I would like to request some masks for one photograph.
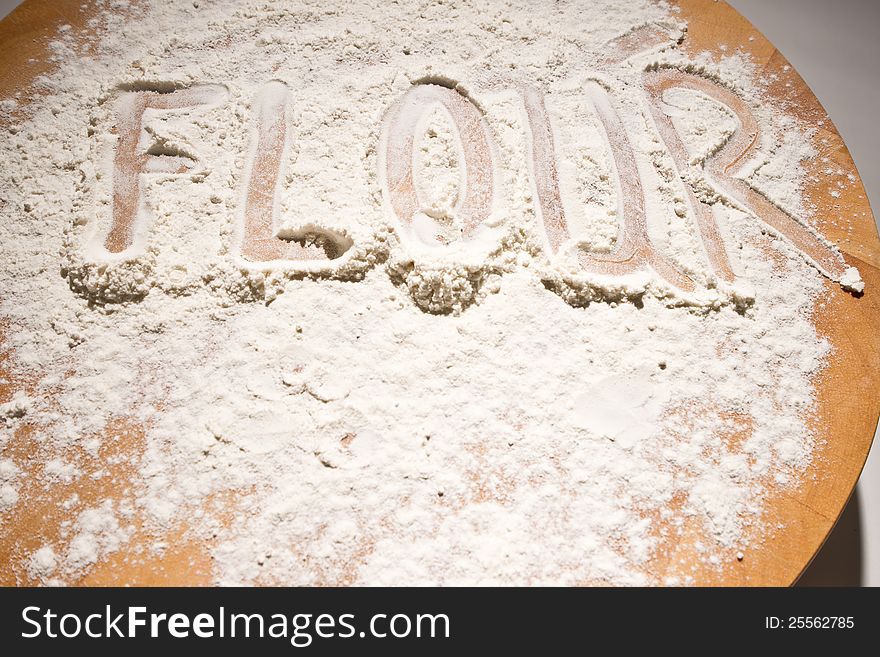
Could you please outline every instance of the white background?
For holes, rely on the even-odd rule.
[[[876,73],[880,60],[880,40],[875,33],[880,21],[880,3],[873,0],[729,0],[731,4],[747,17],[782,53],[802,76],[825,107],[851,151],[873,206],[880,209],[880,135],[874,122],[880,107],[880,76]],[[805,584],[857,585],[880,586],[880,448],[872,452],[853,497],[832,535],[801,581]],[[0,17],[5,16],[21,0],[0,0]],[[855,390],[853,394],[876,395],[877,390]]]

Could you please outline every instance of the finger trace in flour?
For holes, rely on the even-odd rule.
[[[730,138],[704,161],[713,180],[712,185],[721,187],[725,193],[754,213],[758,218],[787,239],[824,274],[849,288],[843,274],[849,271],[839,254],[830,248],[826,240],[778,207],[734,174],[746,165],[750,153],[760,141],[760,128],[748,106],[734,93],[716,82],[695,74],[669,68],[658,67],[644,73],[645,85],[652,100],[653,115],[659,126],[665,143],[678,153],[677,162],[685,161],[685,149],[678,137],[671,120],[661,110],[663,92],[671,88],[686,88],[698,91],[719,102],[734,113],[739,123],[738,128]],[[717,229],[706,205],[698,202],[691,191],[689,198],[691,205],[700,216],[699,223],[705,233],[710,258],[721,276],[727,279],[732,278],[722,240],[717,238]]]
[[[153,91],[126,91],[120,100],[117,121],[118,142],[115,149],[113,179],[113,221],[104,243],[110,253],[120,253],[133,245],[137,222],[144,220],[144,210],[141,206],[140,180],[142,173],[182,173],[191,169],[195,156],[177,151],[165,152],[168,147],[158,141],[145,149],[141,143],[142,122],[146,110],[173,111],[219,102],[223,94],[222,87],[205,85],[190,87],[164,93]]]
[[[302,226],[298,232],[287,235],[285,239],[275,233],[277,209],[277,187],[287,152],[287,108],[288,90],[282,82],[269,82],[262,88],[257,102],[258,112],[255,119],[257,136],[253,141],[253,152],[245,187],[247,191],[244,209],[244,225],[241,252],[242,257],[249,261],[260,262],[284,260],[291,261],[333,261],[342,257],[351,248],[351,242],[343,234],[326,231],[312,225]]]
[[[22,583],[71,583],[158,570],[173,581],[310,584],[633,584],[701,582],[749,558],[778,527],[766,518],[766,502],[797,487],[815,458],[814,381],[829,353],[811,318],[828,277],[857,292],[859,275],[815,229],[817,218],[802,195],[806,161],[817,157],[812,129],[777,106],[745,53],[692,57],[675,8],[648,2],[556,2],[540,12],[519,1],[390,4],[252,0],[190,4],[143,1],[136,9],[101,13],[89,51],[64,31],[52,47],[60,62],[23,118],[7,121],[19,101],[2,100],[0,238],[7,379],[16,383],[0,407],[0,549],[14,558],[7,575]]]
[[[442,246],[455,242],[469,242],[478,227],[497,248],[500,236],[485,225],[491,214],[498,216],[495,177],[497,154],[480,109],[453,82],[418,81],[385,113],[379,163],[382,192],[404,240],[403,245],[417,259],[424,246]],[[860,281],[828,242],[729,172],[743,167],[760,138],[757,122],[744,102],[733,91],[706,77],[674,68],[653,66],[643,73],[642,80],[660,136],[674,158],[679,176],[685,179],[692,163],[671,119],[663,113],[663,92],[671,88],[688,88],[705,94],[733,112],[740,126],[705,159],[710,185],[743,206],[794,245],[825,275],[859,292]],[[277,231],[277,189],[288,149],[288,90],[282,82],[270,82],[258,92],[255,136],[246,177],[241,255],[247,262],[273,263],[287,269],[317,272],[344,265],[353,243],[344,230],[326,229],[314,221],[289,229]],[[599,81],[587,79],[581,89],[603,132],[611,177],[615,182],[619,226],[612,250],[602,254],[577,245],[577,261],[584,271],[617,278],[639,272],[654,273],[674,290],[693,294],[696,283],[652,243],[647,226],[642,179],[629,138],[607,89]],[[139,153],[142,116],[147,109],[178,109],[219,99],[217,88],[196,86],[163,94],[153,91],[125,92],[119,104],[113,182],[113,221],[104,243],[112,253],[131,247],[136,222],[146,223],[140,197],[140,178],[148,163],[150,172],[183,173],[190,167],[181,156],[158,158],[152,147]],[[537,209],[543,221],[543,243],[551,259],[571,239],[559,186],[551,126],[542,92],[526,83],[514,83],[524,108],[531,161],[530,175],[538,197]],[[413,155],[416,133],[426,129],[423,119],[435,107],[443,108],[455,129],[461,190],[445,214],[423,206],[417,189]],[[733,283],[736,277],[729,262],[723,238],[709,206],[697,198],[689,183],[686,195],[710,267],[723,285]],[[670,36],[651,26],[639,28],[615,40],[602,60],[605,66],[621,62]],[[416,303],[426,310],[447,311],[461,306],[422,304]],[[683,297],[698,307],[714,297],[692,295]],[[750,301],[731,288],[734,303]],[[478,297],[470,290],[464,297],[465,305]],[[458,225],[451,232],[437,220]],[[659,288],[669,296],[669,286]],[[636,285],[634,296],[642,294]]]

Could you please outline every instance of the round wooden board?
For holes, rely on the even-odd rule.
[[[816,381],[818,406],[814,425],[820,440],[812,470],[799,488],[767,500],[767,524],[783,526],[750,550],[744,560],[722,568],[705,568],[694,571],[697,585],[788,585],[796,581],[822,545],[848,501],[867,457],[880,411],[880,397],[875,393],[880,379],[880,242],[864,190],[845,145],[817,99],[787,61],[752,25],[726,3],[709,0],[680,0],[677,4],[690,29],[682,46],[689,54],[746,51],[771,79],[770,94],[791,114],[819,128],[814,143],[821,156],[806,164],[818,182],[806,189],[807,200],[816,207],[822,233],[839,245],[849,264],[857,266],[866,284],[866,294],[856,297],[828,282],[824,296],[817,301],[814,318],[818,331],[832,343],[834,353]],[[131,496],[144,436],[141,428],[122,422],[108,428],[98,460],[83,452],[75,459],[83,475],[68,483],[46,487],[28,463],[43,450],[32,428],[24,423],[1,449],[4,457],[13,459],[28,475],[20,491],[20,503],[0,516],[0,585],[31,584],[24,557],[45,543],[59,540],[61,524],[71,512],[61,511],[58,502],[76,493],[83,508],[105,499]],[[0,99],[17,95],[22,114],[27,112],[27,99],[40,92],[32,82],[51,67],[47,43],[59,25],[66,24],[86,43],[89,37],[87,22],[95,10],[76,0],[27,0],[0,23]],[[76,583],[86,585],[202,585],[211,583],[211,543],[189,539],[183,524],[164,537],[168,549],[158,556],[144,549],[151,539],[144,531],[136,531],[129,544],[95,566]],[[682,540],[678,546],[654,561],[649,569],[659,582],[683,563],[693,563],[694,540]],[[18,390],[32,391],[34,381],[8,381],[4,366],[11,354],[1,352],[0,365],[0,403],[7,400]],[[828,167],[857,177],[834,198],[829,192],[836,179],[818,173]],[[108,478],[91,478],[115,453],[127,456]],[[831,222],[836,217],[853,218],[852,228],[846,229]],[[229,500],[217,499],[211,503],[221,510]]]

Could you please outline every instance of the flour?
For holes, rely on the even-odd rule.
[[[19,469],[12,460],[4,458],[0,462],[0,511],[5,511],[14,507],[19,497],[17,488],[15,484],[21,473]]]
[[[86,509],[80,513],[76,520],[73,530],[75,533],[69,545],[65,560],[67,567],[73,570],[80,570],[92,564],[108,554],[121,548],[130,536],[130,531],[120,525],[118,516],[110,500],[105,500],[100,506]],[[31,562],[39,567],[47,566],[49,553],[44,546],[42,555],[37,550]]]
[[[93,501],[65,496],[65,522],[28,541],[19,580],[69,584],[116,553],[161,552],[175,530],[211,551],[213,581],[224,584],[462,584],[689,583],[699,568],[724,568],[761,546],[765,498],[800,482],[813,457],[813,380],[829,350],[810,320],[825,281],[813,263],[748,209],[713,186],[702,167],[737,129],[733,113],[698,92],[671,90],[661,100],[688,150],[688,162],[676,163],[658,135],[637,76],[652,66],[690,67],[737,90],[757,115],[763,138],[743,177],[773,203],[813,230],[801,193],[812,133],[762,100],[759,76],[742,54],[688,61],[675,45],[683,27],[670,10],[654,3],[557,3],[540,13],[520,2],[397,4],[251,1],[178,4],[145,2],[100,15],[94,53],[82,52],[68,31],[57,35],[58,69],[40,81],[47,94],[28,105],[26,119],[3,119],[0,242],[4,288],[0,303],[13,380],[34,382],[2,406],[2,528],[8,533],[17,509],[44,494],[32,485],[23,499],[23,470],[74,487],[134,472],[126,485]],[[206,100],[198,107],[145,110],[137,147],[153,168],[133,179],[142,187],[134,241],[112,254],[104,247],[113,219],[115,126],[121,109],[144,91],[168,94],[188,87]],[[649,267],[619,275],[583,270],[580,253],[610,254],[622,245],[623,183],[637,173],[644,189],[647,238],[692,289],[678,288]],[[511,75],[543,91],[569,235],[554,254],[530,161],[537,143]],[[262,206],[274,214],[274,234],[309,260],[244,260],[245,224]],[[707,263],[688,190],[710,205],[736,277],[727,281]],[[411,199],[388,181],[403,165],[384,148],[413,124],[412,216],[393,215]],[[643,25],[659,25],[666,40],[609,65],[605,44]],[[279,179],[270,198],[247,194],[268,156],[256,146],[281,128]],[[616,112],[632,146],[637,171],[619,171],[610,146],[616,124],[597,120],[600,102]],[[699,563],[673,563],[660,575],[651,567],[697,527]],[[403,99],[416,84],[449,101],[417,117]],[[862,290],[861,279],[828,244],[833,278],[847,289]],[[143,450],[115,451],[120,421],[143,428]],[[40,437],[39,458],[29,464],[13,448],[27,429]],[[463,135],[452,113],[482,117]],[[21,107],[12,97],[0,105],[7,118]],[[479,138],[490,146],[468,151]]]
[[[860,293],[864,291],[864,284],[856,268],[848,268],[845,273],[840,282],[845,289],[849,289],[857,293]]]
[[[47,579],[57,566],[58,561],[58,557],[51,547],[45,545],[35,552],[31,557],[29,561],[29,571],[33,577],[44,580]]]

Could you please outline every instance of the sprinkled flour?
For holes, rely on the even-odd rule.
[[[19,582],[72,583],[120,554],[128,565],[160,558],[173,542],[192,542],[208,553],[215,583],[360,584],[689,583],[698,567],[723,568],[761,547],[766,499],[799,482],[813,457],[813,380],[829,350],[810,320],[826,276],[857,292],[863,287],[859,276],[815,230],[801,194],[803,160],[814,157],[809,130],[762,99],[762,81],[744,54],[690,59],[676,46],[687,28],[671,8],[650,2],[558,2],[537,13],[527,1],[391,3],[231,1],[115,4],[91,24],[98,37],[87,51],[64,29],[52,46],[58,68],[38,81],[45,94],[23,108],[16,98],[1,99],[0,258],[8,391],[0,408],[0,527]],[[745,116],[722,102],[724,92],[741,98],[761,132],[736,177],[721,166]],[[48,520],[14,535],[25,508],[38,509]],[[690,540],[696,561],[680,561],[670,546]],[[677,84],[652,100],[645,90],[671,80]]]

